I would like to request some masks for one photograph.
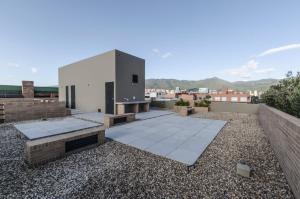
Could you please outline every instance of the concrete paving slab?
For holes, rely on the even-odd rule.
[[[118,141],[125,144],[128,144],[138,139],[139,138],[133,135],[129,135],[131,134],[127,135],[123,135],[119,137],[116,137],[114,140]]]
[[[84,120],[94,122],[103,124],[104,122],[104,113],[100,112],[91,112],[89,113],[82,113],[74,115],[73,116],[73,117]]]
[[[136,139],[134,141],[130,142],[130,145],[143,150],[153,145],[153,143],[154,145],[156,141],[148,139],[145,139],[140,138]]]
[[[179,162],[183,162],[188,165],[193,165],[195,161],[196,162],[198,158],[201,154],[199,156],[199,153],[191,151],[184,149],[180,148],[171,152],[171,153],[166,156],[168,158]]]
[[[167,145],[162,144],[158,144],[156,145],[154,146],[156,147],[148,147],[148,148],[144,150],[147,151],[151,153],[165,157],[166,157],[166,155],[170,153],[176,149],[176,145],[169,144]]]
[[[29,122],[16,124],[14,126],[21,132],[29,139],[31,140],[56,135],[70,132],[84,129],[99,126],[101,125],[93,122],[90,122],[79,119],[69,117],[67,118],[54,120]]]
[[[226,121],[205,119],[189,117],[182,117],[175,114],[167,114],[159,116],[145,119],[119,126],[116,126],[106,130],[106,136],[112,139],[148,152],[168,158],[189,165],[193,165],[198,158],[226,123]]]
[[[162,116],[166,115],[175,114],[174,112],[165,110],[150,110],[149,112],[145,112],[137,113],[136,115],[136,119],[139,120],[144,120],[153,118]]]

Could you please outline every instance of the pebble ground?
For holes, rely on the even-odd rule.
[[[0,125],[0,198],[294,198],[292,193],[268,140],[258,122],[256,115],[228,113],[209,113],[192,115],[198,117],[227,120],[227,124],[197,161],[196,167],[188,172],[186,166],[180,163],[170,160],[109,140],[103,145],[96,148],[73,154],[62,159],[32,169],[24,163],[24,148],[25,138],[11,125]],[[236,165],[238,161],[250,166],[253,170],[250,179],[236,175]]]

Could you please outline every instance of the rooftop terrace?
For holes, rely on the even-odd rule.
[[[0,176],[0,198],[5,197],[18,198],[30,197],[63,198],[152,198],[158,196],[164,198],[199,198],[203,197],[216,198],[239,198],[243,197],[250,198],[293,198],[293,195],[273,150],[259,122],[257,114],[229,113],[210,113],[193,114],[191,119],[203,118],[228,121],[226,125],[217,135],[195,163],[196,167],[188,172],[185,164],[126,145],[116,141],[108,140],[104,145],[78,153],[73,154],[64,158],[33,169],[28,167],[24,162],[24,145],[26,138],[10,124],[0,125],[0,171],[4,174]],[[242,162],[252,167],[252,174],[249,179],[236,175],[236,162]]]

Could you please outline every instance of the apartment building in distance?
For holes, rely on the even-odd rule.
[[[59,100],[65,102],[67,107],[80,110],[82,112],[91,112],[100,111],[109,114],[119,114],[131,112],[149,111],[149,102],[145,100],[145,60],[118,50],[113,50],[105,53],[70,64],[59,68]]]
[[[183,99],[183,100],[191,102],[195,100],[199,100],[203,99],[207,96],[208,96],[212,97],[210,99],[211,101],[220,102],[231,102],[236,103],[234,102],[243,103],[250,103],[251,101],[251,97],[249,93],[235,91],[233,90],[228,89],[224,91],[218,91],[220,92],[215,91],[211,92],[202,92],[194,93],[196,92],[188,93],[182,93],[178,96]]]
[[[197,94],[197,99],[202,98],[206,95],[210,95],[211,97],[211,101],[220,102],[233,102],[246,103],[250,103],[251,101],[251,97],[249,93],[235,91],[230,89],[226,89],[228,90],[206,94],[200,93],[202,94]]]

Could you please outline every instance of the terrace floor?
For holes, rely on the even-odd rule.
[[[226,121],[218,120],[183,117],[177,115],[173,113],[149,118],[123,125],[113,127],[106,130],[106,137],[130,146],[158,155],[186,164],[188,166],[193,165],[206,148],[223,127],[226,123]],[[151,110],[148,115],[154,115]],[[146,113],[143,113],[143,119]]]
[[[209,113],[205,114],[196,114],[192,116],[210,119],[224,120],[228,122],[203,153],[196,163],[196,167],[187,173],[186,165],[115,141],[110,141],[96,148],[73,154],[64,158],[33,169],[28,167],[24,162],[24,149],[25,137],[21,134],[10,124],[0,125],[0,198],[136,198],[247,198],[294,198],[287,182],[268,140],[258,122],[256,115],[229,113]],[[244,178],[236,174],[236,162],[244,162],[254,169],[250,178]]]
[[[88,121],[99,123],[103,124],[104,118],[104,113],[100,112],[91,112],[89,113],[82,113],[73,115],[74,118],[82,119]],[[174,114],[174,112],[165,110],[152,110],[148,112],[137,113],[136,115],[136,119],[139,120],[144,120],[158,117],[166,115]]]

